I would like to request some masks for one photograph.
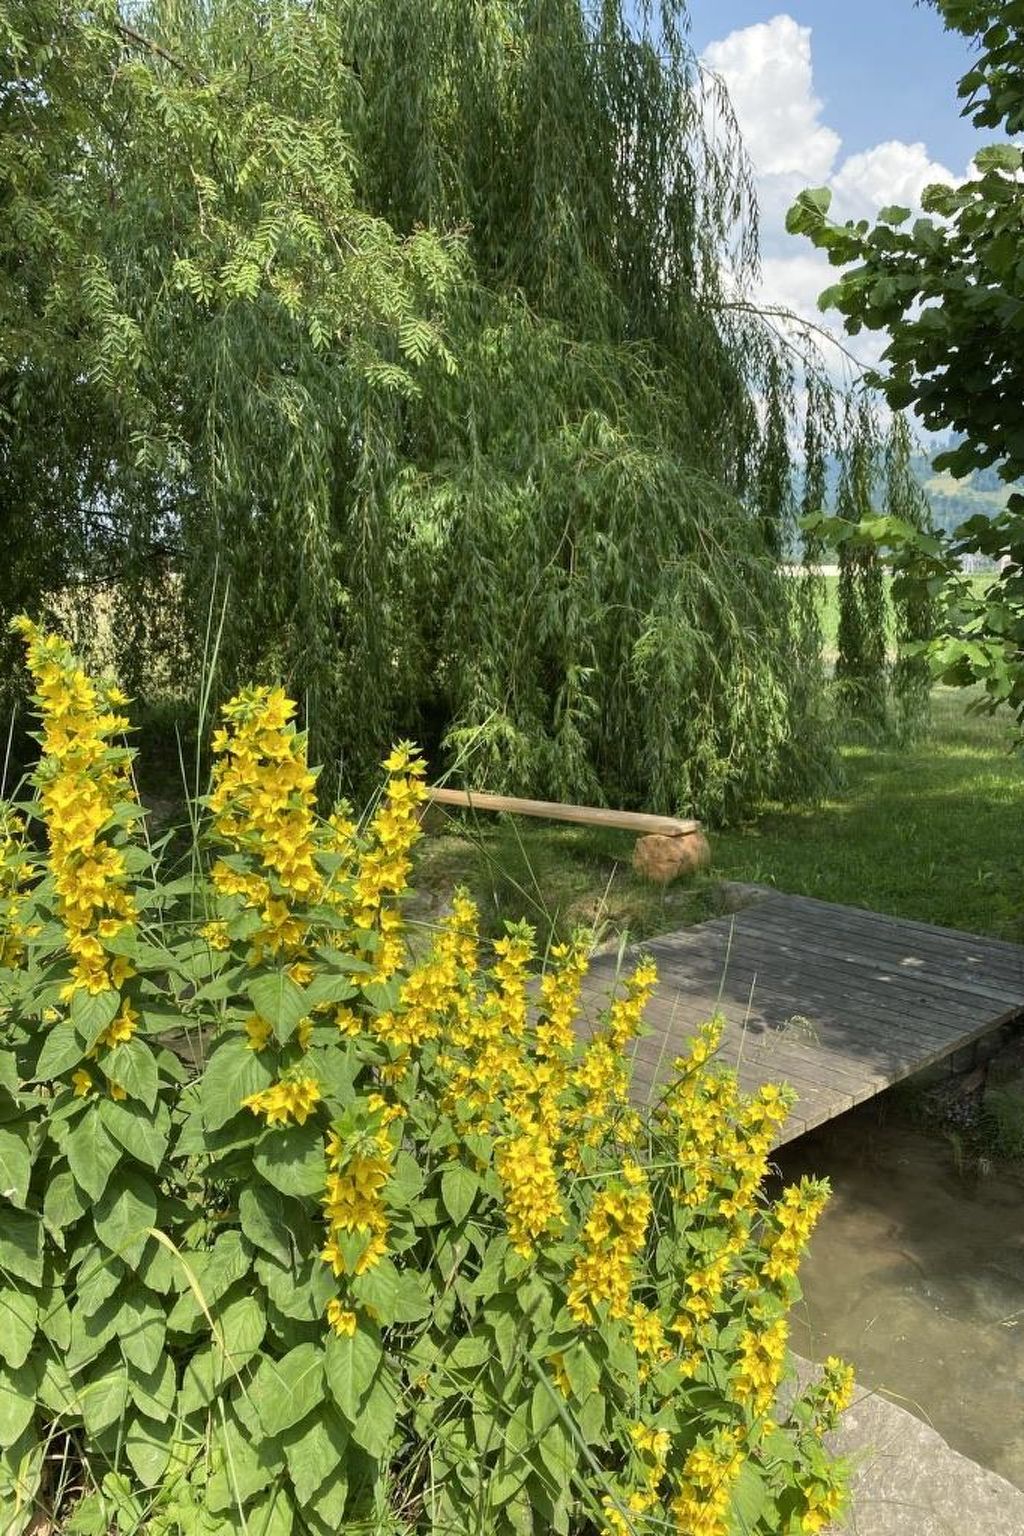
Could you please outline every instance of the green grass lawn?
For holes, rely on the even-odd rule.
[[[1024,942],[1024,757],[1014,751],[1012,721],[966,715],[964,693],[941,689],[935,692],[931,726],[917,742],[903,747],[848,746],[843,753],[846,783],[834,798],[812,809],[770,808],[753,823],[712,834],[715,877],[768,884],[780,889]],[[631,836],[531,821],[480,817],[477,824],[426,839],[418,857],[417,881],[440,900],[459,881],[467,883],[481,903],[486,927],[497,932],[504,917],[526,917],[540,928],[542,938],[583,924],[643,938],[724,910],[728,902],[716,880],[705,879],[660,890],[639,880],[630,870]]]

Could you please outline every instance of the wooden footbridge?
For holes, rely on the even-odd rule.
[[[661,980],[647,1014],[648,1033],[635,1044],[634,1087],[638,1102],[656,1098],[688,1036],[716,1011],[727,1019],[720,1059],[737,1068],[741,1086],[748,1091],[767,1081],[790,1083],[798,1099],[779,1140],[787,1141],[835,1117],[904,1078],[956,1052],[1024,1012],[1024,947],[808,898],[748,888],[749,903],[740,911],[646,943],[642,948],[656,959]],[[607,953],[595,958],[587,984],[589,1012],[608,992],[618,970],[633,957]]]

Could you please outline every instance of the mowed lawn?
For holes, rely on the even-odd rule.
[[[849,745],[843,750],[844,785],[825,803],[809,808],[771,807],[749,824],[711,832],[715,876],[658,890],[637,879],[629,865],[633,839],[627,834],[561,826],[522,819],[480,817],[473,826],[451,822],[447,834],[426,839],[418,858],[417,881],[440,902],[455,883],[466,882],[481,903],[486,928],[497,933],[504,918],[527,918],[539,928],[541,943],[581,924],[640,939],[693,922],[727,908],[721,880],[748,882],[1024,942],[1024,756],[1016,748],[1012,719],[968,715],[964,692],[937,689],[929,728],[915,743],[900,747]]]
[[[905,747],[848,746],[843,753],[846,782],[841,792],[815,809],[770,811],[750,825],[719,832],[714,839],[716,870],[728,878],[767,883],[784,890],[1024,942],[1024,756],[1015,746],[1016,734],[1010,718],[967,715],[964,692],[941,688],[934,692],[931,725],[921,739]]]

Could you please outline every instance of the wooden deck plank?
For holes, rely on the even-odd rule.
[[[642,946],[658,963],[660,983],[647,1015],[647,1033],[633,1046],[634,1096],[641,1102],[658,1097],[689,1037],[717,1010],[725,1019],[720,1058],[737,1069],[741,1087],[749,1093],[766,1081],[789,1081],[799,1100],[779,1139],[784,1142],[837,1115],[1024,1012],[1024,947],[769,890],[737,913],[656,939]],[[596,958],[583,994],[594,1026],[620,972],[629,968],[637,956],[630,952]]]

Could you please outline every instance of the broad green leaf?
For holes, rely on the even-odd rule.
[[[326,1170],[322,1132],[312,1120],[303,1125],[290,1125],[269,1128],[262,1137],[253,1156],[253,1164],[259,1174],[283,1194],[296,1196],[317,1196],[323,1193]]]
[[[98,1237],[111,1250],[132,1266],[139,1261],[151,1228],[156,1225],[157,1201],[155,1192],[149,1179],[132,1168],[125,1168],[109,1181],[102,1196],[97,1202],[93,1215],[94,1226]]]
[[[396,1309],[399,1293],[399,1275],[393,1263],[385,1257],[354,1280],[352,1288],[353,1296],[363,1308],[369,1309],[377,1322],[387,1325],[396,1321]]]
[[[348,977],[335,974],[321,974],[316,976],[305,990],[305,1013],[309,1013],[316,1006],[325,1003],[334,1003],[346,1000],[356,995],[359,989]]]
[[[52,1355],[46,1355],[43,1360],[37,1392],[39,1403],[53,1415],[60,1417],[81,1412],[77,1391],[72,1381],[64,1361]]]
[[[43,1231],[41,1219],[30,1212],[14,1209],[4,1210],[0,1228],[0,1274],[5,1274],[5,1278],[16,1277],[37,1286],[42,1283],[43,1260]]]
[[[121,1004],[120,993],[109,988],[101,993],[93,994],[80,990],[75,992],[70,1009],[70,1018],[87,1050],[92,1048],[117,1015]]]
[[[169,1111],[164,1103],[158,1103],[153,1111],[146,1110],[141,1103],[133,1100],[119,1101],[106,1097],[99,1103],[99,1113],[106,1129],[125,1151],[142,1163],[155,1170],[159,1168],[167,1149],[171,1128]]]
[[[45,1081],[50,1081],[77,1067],[85,1057],[87,1049],[70,1021],[64,1020],[51,1026],[45,1036],[35,1070],[36,1078]]]
[[[13,1098],[19,1098],[20,1086],[16,1062],[13,1050],[5,1048],[0,1048],[0,1089],[4,1090]]]
[[[283,1438],[285,1458],[300,1506],[304,1508],[344,1457],[349,1437],[347,1429],[339,1414],[328,1404],[320,1404],[309,1417],[288,1431]]]
[[[279,1193],[265,1183],[253,1181],[243,1189],[239,1198],[239,1216],[241,1229],[251,1243],[287,1265],[292,1261],[292,1247],[285,1219],[286,1206]]]
[[[321,1321],[328,1301],[335,1292],[335,1283],[328,1267],[322,1263],[318,1256],[312,1256],[300,1265],[281,1265],[267,1257],[261,1256],[257,1261],[257,1270],[275,1304],[287,1317],[306,1322]]]
[[[34,1415],[39,1378],[36,1372],[27,1365],[15,1369],[0,1363],[0,1448],[12,1447],[31,1422]]]
[[[394,1305],[393,1322],[408,1322],[419,1321],[429,1316],[433,1310],[434,1298],[427,1282],[421,1276],[410,1271],[401,1271],[398,1278],[398,1287]]]
[[[149,1418],[164,1421],[170,1416],[175,1401],[176,1385],[174,1363],[170,1356],[165,1354],[152,1372],[145,1374],[133,1369],[129,1374],[129,1389],[132,1400],[140,1411]]]
[[[99,1243],[94,1243],[74,1273],[73,1288],[69,1293],[79,1312],[85,1316],[92,1316],[116,1291],[125,1272],[125,1267],[122,1261]]]
[[[360,1412],[351,1430],[352,1439],[376,1460],[385,1459],[393,1436],[399,1399],[398,1384],[391,1370],[386,1365],[374,1378]]]
[[[328,1476],[317,1492],[311,1506],[313,1511],[329,1530],[341,1531],[343,1527],[342,1523],[348,1498],[349,1484],[349,1460],[347,1456],[344,1461],[340,1462]]]
[[[115,1363],[108,1363],[106,1369],[89,1374],[87,1378],[78,1383],[78,1394],[86,1427],[90,1434],[97,1435],[119,1421],[124,1413],[128,1398],[128,1370],[119,1357]]]
[[[239,1232],[229,1231],[221,1234],[210,1251],[184,1252],[176,1262],[175,1283],[181,1294],[168,1318],[168,1327],[180,1331],[189,1332],[200,1326],[208,1327],[204,1309],[212,1311],[216,1302],[238,1281],[248,1276],[252,1265],[252,1250]],[[193,1282],[203,1300],[197,1297]]]
[[[459,1225],[469,1213],[474,1199],[480,1188],[479,1176],[459,1164],[444,1171],[441,1178],[442,1196],[445,1207],[455,1224]]]
[[[43,1201],[43,1222],[50,1233],[57,1236],[63,1246],[62,1233],[82,1217],[89,1208],[89,1202],[68,1170],[63,1170],[50,1177],[47,1183]]]
[[[302,1344],[293,1349],[282,1360],[263,1359],[254,1386],[254,1395],[262,1425],[267,1434],[276,1435],[301,1421],[323,1397],[324,1352],[312,1344]]]
[[[28,1290],[11,1288],[0,1283],[0,1358],[12,1369],[19,1369],[28,1358],[36,1333],[39,1311],[36,1295]]]
[[[126,1361],[144,1374],[151,1374],[158,1366],[164,1350],[166,1332],[165,1309],[140,1285],[133,1285],[122,1298],[116,1336]]]
[[[359,1417],[363,1401],[369,1389],[382,1358],[381,1346],[376,1330],[363,1324],[362,1319],[352,1337],[333,1334],[327,1340],[325,1359],[326,1380],[333,1399],[350,1425],[354,1424]]]
[[[156,1062],[152,1049],[143,1039],[137,1037],[118,1045],[103,1054],[100,1061],[101,1068],[108,1081],[119,1084],[133,1101],[141,1101],[151,1113],[154,1109],[158,1091],[158,1074]]]
[[[309,1014],[310,1005],[303,990],[292,979],[282,972],[260,976],[250,983],[247,990],[257,1013],[270,1023],[278,1040],[283,1043],[293,1035],[298,1022]]]
[[[228,1413],[215,1430],[215,1470],[207,1485],[205,1501],[207,1509],[215,1513],[236,1511],[239,1503],[246,1504],[253,1495],[265,1489],[283,1465],[283,1454],[279,1441],[266,1437],[261,1432],[251,1433]]]
[[[68,1136],[65,1150],[71,1171],[79,1185],[92,1200],[97,1201],[103,1194],[111,1174],[122,1158],[121,1150],[105,1130],[95,1105],[89,1104],[77,1125]]]
[[[284,1485],[280,1485],[260,1495],[246,1515],[247,1536],[293,1536],[294,1512],[291,1497]]]
[[[27,1136],[27,1127],[16,1126],[0,1126],[0,1202],[8,1202],[23,1209],[26,1203],[32,1163]],[[4,1216],[0,1214],[0,1222]]]
[[[124,1439],[125,1452],[144,1490],[157,1488],[169,1462],[172,1445],[176,1431],[174,1424],[136,1415],[128,1425]]]
[[[200,1090],[203,1117],[207,1130],[217,1130],[242,1110],[244,1099],[268,1086],[273,1081],[274,1073],[269,1051],[257,1052],[250,1050],[243,1039],[233,1037],[218,1043],[207,1062],[201,1079]]]

